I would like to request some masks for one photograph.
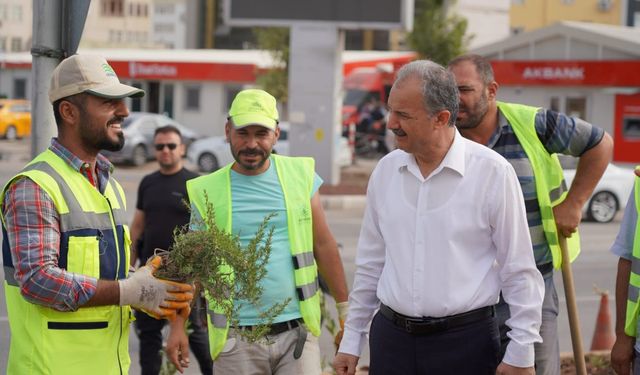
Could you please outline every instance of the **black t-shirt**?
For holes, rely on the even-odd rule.
[[[184,168],[172,175],[164,175],[158,171],[148,175],[143,178],[138,189],[137,203],[136,208],[143,211],[145,219],[142,237],[142,246],[138,248],[138,257],[143,265],[152,254],[155,248],[168,249],[172,244],[174,228],[188,224],[190,216],[187,200],[186,181],[199,176],[199,175]]]

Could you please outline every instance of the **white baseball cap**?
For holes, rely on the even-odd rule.
[[[119,99],[127,97],[142,97],[146,93],[141,89],[120,83],[116,73],[103,57],[95,55],[73,55],[63,60],[54,70],[52,74],[49,92],[49,99],[52,104],[57,100],[77,94],[82,93],[88,93],[96,96],[113,99]]]

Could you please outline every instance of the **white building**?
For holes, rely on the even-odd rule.
[[[188,15],[188,7],[189,3],[193,4],[197,2],[182,0],[153,0],[152,9],[152,22],[153,28],[152,36],[153,40],[156,44],[165,48],[174,49],[184,49],[194,47],[193,45],[188,45],[187,40],[187,25],[192,25],[194,28],[196,24],[190,17],[195,15]]]
[[[94,0],[90,4],[84,29],[79,48],[150,48],[156,46],[152,37],[152,24],[151,20],[152,10],[152,0]]]
[[[31,0],[0,0],[0,52],[18,52],[30,50],[31,46],[32,24],[32,4]]]
[[[510,32],[509,10],[511,5],[511,0],[486,0],[482,1],[472,0],[456,0],[451,9],[458,15],[466,19],[468,23],[467,28],[467,35],[473,35],[469,47],[471,49],[475,48],[500,40],[509,36]]]

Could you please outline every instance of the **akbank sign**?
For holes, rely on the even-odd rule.
[[[501,85],[536,86],[593,86],[616,87],[636,87],[640,85],[640,74],[636,73],[640,70],[640,61],[636,60],[608,61],[569,61],[565,60],[549,61],[517,61],[495,60],[491,62],[497,82]]]
[[[585,77],[585,71],[584,67],[525,67],[522,77],[526,80],[576,80],[582,81]]]

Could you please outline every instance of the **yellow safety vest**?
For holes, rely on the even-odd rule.
[[[625,329],[625,333],[629,336],[636,337],[637,332],[638,316],[640,312],[639,295],[640,297],[640,211],[640,177],[635,177],[635,189],[634,187],[636,209],[638,213],[638,219],[636,223],[635,235],[634,239],[632,255],[632,265],[629,282],[626,312]]]
[[[549,154],[540,141],[535,130],[535,117],[539,108],[517,104],[498,102],[498,107],[511,125],[518,140],[522,146],[532,166],[544,233],[552,254],[554,268],[559,269],[562,263],[562,257],[559,242],[557,228],[552,208],[563,202],[568,192],[561,165],[556,154]],[[570,262],[574,261],[580,253],[580,242],[578,230],[567,241]]]
[[[11,335],[7,374],[23,375],[34,374],[128,374],[130,363],[128,348],[129,325],[132,320],[131,307],[107,306],[80,308],[74,312],[63,312],[29,302],[21,296],[19,283],[14,279],[14,271],[8,241],[3,241],[4,283]],[[128,272],[130,240],[125,215],[126,204],[124,190],[114,179],[110,179],[103,195],[83,176],[52,151],[46,150],[33,160],[5,186],[0,195],[1,203],[11,181],[24,176],[29,178],[41,187],[52,200],[60,219],[60,254],[57,265],[68,272],[81,274],[100,279],[116,280],[126,278]],[[0,213],[5,233],[4,219]]]
[[[299,303],[299,308],[306,326],[313,335],[320,336],[320,295],[317,268],[313,254],[313,233],[310,200],[315,174],[313,158],[288,157],[272,154],[271,160],[275,165],[279,181],[282,188],[286,208],[290,248],[294,270],[294,277]],[[232,234],[232,206],[230,176],[232,163],[211,174],[187,181],[189,199],[203,218],[206,213],[205,194],[214,208],[215,221],[219,228]],[[223,348],[227,338],[229,327],[229,320],[223,310],[208,300],[208,325],[211,356],[214,360]],[[231,299],[226,303],[233,304]]]

